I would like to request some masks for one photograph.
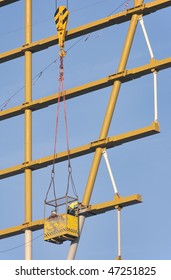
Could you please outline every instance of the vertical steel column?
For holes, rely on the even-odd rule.
[[[154,121],[157,122],[158,120],[158,101],[157,86],[157,71],[155,71],[153,72],[154,82]]]
[[[26,169],[25,172],[25,222],[31,222],[32,220],[32,170],[30,169]],[[32,160],[32,112],[30,109],[26,109],[25,112],[25,162],[28,162]],[[31,51],[26,51],[25,54],[25,101],[26,103],[31,101],[32,99],[32,55]],[[25,0],[25,44],[28,44],[32,42],[32,0]],[[25,259],[27,260],[31,260],[32,258],[32,231],[30,230],[26,230],[25,233]]]
[[[118,217],[118,255],[117,259],[121,259],[121,208],[118,207],[117,211]]]
[[[114,111],[118,96],[121,85],[121,81],[115,81],[113,85],[113,86],[110,98],[108,104],[100,135],[99,139],[102,139],[107,137]],[[123,49],[121,57],[118,68],[118,72],[124,71],[127,63],[132,44],[137,25],[139,18],[140,15],[134,14],[131,19],[128,31]],[[90,171],[87,183],[82,202],[83,205],[88,205],[90,200],[94,185],[98,170],[102,155],[102,148],[97,148],[94,157]],[[68,253],[67,259],[70,260],[74,259],[77,249],[79,241],[79,238],[78,238],[72,242]],[[85,217],[80,215],[79,219],[79,223],[80,237],[85,220]],[[145,0],[134,0],[134,6],[141,5],[144,1]]]

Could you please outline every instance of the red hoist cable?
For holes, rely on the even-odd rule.
[[[59,58],[60,62],[59,67],[59,76],[58,83],[59,81],[58,90],[59,93],[57,102],[56,121],[55,129],[54,148],[54,156],[52,165],[51,178],[50,184],[46,195],[45,204],[47,201],[47,197],[52,186],[53,190],[54,196],[56,202],[55,206],[55,210],[57,210],[57,200],[55,186],[55,163],[57,146],[58,126],[59,116],[60,106],[60,102],[63,101],[64,111],[65,128],[66,134],[66,142],[68,154],[68,179],[66,191],[66,195],[68,195],[70,185],[75,196],[78,197],[72,175],[72,170],[70,158],[69,138],[68,127],[67,114],[66,99],[64,87],[64,58],[66,54],[64,50],[64,44],[66,31],[66,27],[67,25],[69,12],[65,6],[61,6],[57,8],[57,9],[54,16],[55,21],[58,32],[58,41],[60,47]]]
[[[59,93],[60,91],[63,99],[64,113],[65,126],[66,136],[66,142],[68,154],[68,179],[66,191],[66,195],[68,194],[70,185],[71,185],[73,192],[77,198],[77,194],[75,186],[72,175],[72,170],[70,156],[69,138],[68,128],[67,111],[66,100],[66,96],[64,88],[64,56],[62,55],[60,55],[60,59],[59,74]]]

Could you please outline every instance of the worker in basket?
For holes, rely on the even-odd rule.
[[[77,210],[81,208],[81,203],[77,202],[79,201],[75,201],[71,203],[68,205],[67,213],[71,215],[75,216]]]
[[[52,212],[51,210],[51,213],[48,219],[52,219],[57,217],[58,215],[57,214],[57,210],[55,208]]]

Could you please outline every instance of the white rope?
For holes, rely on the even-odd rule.
[[[146,30],[142,16],[139,18],[139,21],[142,28],[143,32],[147,45],[150,55],[151,59],[155,57],[154,56],[151,46],[148,36]]]
[[[154,121],[157,122],[158,120],[158,105],[157,90],[157,72],[155,71],[153,72],[154,82]]]
[[[107,167],[109,174],[112,184],[114,191],[115,194],[118,194],[118,192],[114,178],[113,174],[112,173],[112,172],[108,158],[106,150],[103,150],[103,154]]]
[[[157,122],[158,120],[158,103],[157,98],[158,100],[157,95],[157,71],[155,71],[153,72],[154,84],[154,121]],[[143,33],[146,41],[147,45],[150,55],[151,59],[154,59],[154,55],[152,49],[148,36],[146,30],[142,16],[139,19],[140,24],[142,28]]]
[[[121,258],[121,208],[118,208],[117,212],[118,214],[118,258]]]

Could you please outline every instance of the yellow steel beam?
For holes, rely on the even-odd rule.
[[[102,139],[107,137],[110,126],[117,101],[121,85],[121,81],[117,80],[113,83],[113,85],[108,103],[105,114],[100,133],[99,139]],[[125,71],[131,48],[136,30],[137,24],[138,24],[139,14],[133,14],[130,21],[127,33],[121,55],[118,67],[117,72],[121,72]],[[89,202],[91,197],[99,167],[102,155],[102,151],[101,147],[96,149],[92,163],[87,182],[83,198],[83,204],[85,205],[89,205]],[[134,0],[134,5],[142,5],[143,1],[144,0]],[[80,220],[80,229],[84,223],[84,219],[83,218],[81,222],[81,217]]]
[[[157,0],[149,3],[143,4],[127,10],[114,15],[111,15],[107,17],[101,19],[81,26],[68,31],[66,35],[66,41],[69,40],[76,38],[89,33],[117,24],[119,24],[130,20],[133,14],[140,14],[144,15],[144,16],[157,11],[158,10],[171,6],[171,1],[169,0]],[[29,43],[18,48],[0,54],[0,63],[1,63],[20,57],[24,55],[25,51],[30,50],[32,53],[40,51],[52,46],[58,44],[58,37],[59,36],[55,35],[35,42]]]
[[[154,121],[151,125],[146,127],[135,130],[115,136],[109,137],[104,138],[106,139],[101,139],[97,140],[85,145],[71,149],[70,150],[70,158],[73,158],[88,154],[93,152],[98,148],[105,148],[109,149],[122,144],[135,140],[155,134],[160,132],[159,123],[155,122]],[[19,174],[23,173],[25,169],[37,170],[41,168],[47,167],[47,166],[52,164],[54,159],[54,155],[50,155],[52,156],[49,156],[28,162],[25,162],[22,164],[1,170],[0,171],[0,179],[2,179]],[[55,155],[55,163],[61,162],[67,160],[68,158],[68,151],[63,151],[65,152],[59,152],[59,153]]]
[[[79,214],[87,217],[91,217],[92,215],[96,215],[104,213],[108,211],[114,210],[118,207],[125,207],[136,204],[141,203],[142,201],[141,195],[137,194],[136,194],[129,196],[125,197],[121,197],[119,198],[115,196],[113,200],[107,202],[99,203],[101,204],[89,205],[88,207],[84,208],[84,207],[81,209]],[[25,230],[29,229],[33,231],[43,229],[44,225],[44,219],[40,219],[42,220],[38,220],[26,223],[16,226],[0,230],[0,239],[2,239],[24,233]]]
[[[0,239],[2,239],[17,235],[22,234],[26,231],[24,230],[30,230],[34,231],[42,229],[44,225],[44,219],[40,219],[42,220],[38,220],[26,223],[20,224],[22,225],[15,226],[1,230],[0,231]]]
[[[171,67],[171,57],[161,60],[151,60],[150,63],[139,67],[113,74],[110,75],[101,79],[73,88],[69,89],[65,91],[66,99],[69,99],[77,97],[88,93],[97,90],[113,85],[114,81],[118,80],[122,82],[122,83],[127,82],[131,80],[136,79],[140,77],[151,73],[155,70],[158,71]],[[56,103],[58,99],[59,93],[57,93],[52,95],[42,98],[29,102],[23,104],[3,111],[0,111],[0,121],[3,120],[16,116],[23,114],[26,109],[30,109],[33,111],[39,110]],[[62,96],[60,100],[63,100]]]
[[[117,80],[113,83],[113,85],[109,101],[107,106],[106,111],[101,129],[99,139],[107,137],[110,126],[115,108],[121,85],[121,81]],[[125,70],[132,44],[139,18],[140,14],[136,13],[132,15],[130,22],[122,51],[121,57],[119,63],[117,72],[121,72]],[[89,205],[95,182],[99,167],[102,155],[102,148],[97,148],[94,155],[87,182],[82,201],[83,205]],[[71,243],[67,258],[69,260],[73,260],[75,257],[80,237],[79,237]],[[85,217],[80,215],[79,220],[79,226],[80,236],[84,225]],[[142,5],[144,1],[142,0],[134,0],[134,6],[141,5]]]
[[[101,204],[90,205],[86,208],[81,210],[80,213],[80,215],[84,215],[87,217],[89,217],[93,215],[102,214],[108,211],[116,209],[117,207],[121,207],[121,208],[133,205],[142,202],[142,198],[141,195],[137,194],[126,197],[119,197],[116,195],[113,200],[107,202],[99,203]]]
[[[0,0],[0,7],[2,7],[9,4],[13,4],[12,3],[20,1],[21,0]]]

